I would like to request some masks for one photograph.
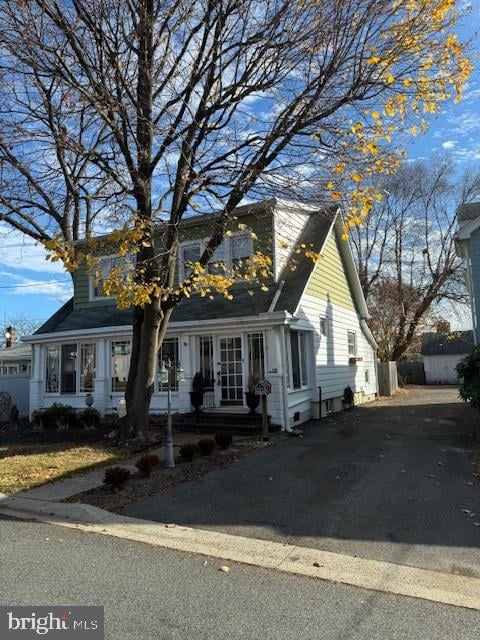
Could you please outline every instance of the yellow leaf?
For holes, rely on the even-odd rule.
[[[363,178],[362,177],[359,173],[356,173],[352,175],[353,182],[354,181],[358,183],[361,182]]]
[[[341,195],[339,192],[335,192],[331,194],[331,198],[334,200],[340,200],[342,196]]]

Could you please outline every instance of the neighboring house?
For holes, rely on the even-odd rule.
[[[25,417],[29,415],[29,385],[31,369],[32,352],[32,348],[30,344],[26,344],[16,343],[15,328],[9,327],[5,333],[7,346],[0,349],[0,392],[3,394],[7,393],[11,399],[11,404],[15,404],[21,417]],[[3,405],[0,409],[0,420],[4,419],[5,415],[9,415],[9,408],[7,411]]]
[[[458,208],[457,213],[458,230],[455,236],[456,240],[457,254],[464,258],[465,270],[465,278],[470,297],[475,344],[480,343],[480,202],[475,202],[462,205]]]
[[[30,375],[31,371],[32,350],[31,345],[19,343],[20,344],[15,344],[10,347],[5,347],[0,349],[0,375]]]
[[[441,333],[435,332],[423,333],[422,340],[421,353],[423,357],[426,384],[459,384],[459,378],[456,372],[456,366],[473,348],[473,331],[455,331],[457,332]]]
[[[180,363],[185,372],[185,381],[174,385],[172,399],[174,409],[182,413],[192,411],[189,394],[194,373],[201,370],[208,384],[204,405],[214,410],[244,411],[244,394],[250,374],[257,373],[271,381],[272,392],[268,400],[268,410],[274,422],[285,427],[305,421],[318,412],[319,386],[321,391],[323,415],[342,408],[344,389],[350,385],[358,403],[372,400],[376,393],[376,345],[367,325],[368,314],[348,241],[342,240],[342,219],[333,211],[327,213],[297,204],[275,199],[237,208],[238,221],[256,234],[235,232],[223,242],[212,259],[211,270],[222,260],[228,264],[247,258],[256,250],[272,255],[274,277],[265,292],[248,284],[234,286],[232,302],[216,295],[213,301],[196,294],[182,301],[174,311],[159,357],[159,363],[167,356]],[[95,406],[101,413],[115,410],[125,391],[130,354],[131,310],[117,310],[113,299],[102,297],[101,285],[95,286],[84,268],[74,276],[74,297],[27,340],[33,345],[34,363],[30,397],[31,411],[58,401],[82,409],[87,393],[93,393]],[[210,215],[190,218],[182,222],[178,269],[182,277],[186,265],[199,258],[205,238],[209,237],[215,217]],[[151,412],[164,412],[167,406],[166,387],[157,379],[151,403]],[[323,256],[316,264],[293,249],[302,244],[312,247]],[[112,255],[104,259],[111,265]]]

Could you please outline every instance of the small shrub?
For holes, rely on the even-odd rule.
[[[81,425],[86,428],[98,428],[101,421],[101,417],[99,412],[95,409],[90,407],[83,410],[78,416],[78,420]]]
[[[136,466],[143,475],[147,477],[150,476],[153,469],[160,465],[160,459],[158,455],[154,454],[146,454],[137,459]]]
[[[461,381],[461,385],[459,390],[459,394],[462,400],[469,402],[473,408],[480,410],[480,346],[475,346],[471,353],[458,363],[456,367],[456,371]]]
[[[116,489],[122,488],[126,483],[130,477],[131,473],[129,469],[117,466],[109,468],[105,471],[105,474],[103,482],[108,485]]]
[[[59,403],[53,403],[50,407],[35,411],[33,415],[33,422],[39,426],[46,430],[64,430],[68,428],[76,428],[78,425],[78,417],[73,407]]]
[[[211,455],[215,448],[215,441],[209,438],[205,438],[198,441],[198,448],[202,456],[203,455]]]
[[[215,441],[218,447],[225,450],[229,448],[231,445],[233,440],[231,434],[227,432],[220,432],[215,435]]]
[[[194,457],[198,450],[197,444],[193,443],[186,443],[180,447],[180,455],[187,460],[192,461]]]

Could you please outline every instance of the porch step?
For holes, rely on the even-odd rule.
[[[224,413],[202,412],[199,417],[198,422],[194,413],[184,414],[176,414],[174,417],[174,427],[179,430],[184,431],[192,431],[200,433],[207,433],[223,431],[242,434],[251,433],[259,433],[262,429],[262,419],[261,415],[250,416],[246,413]],[[270,422],[269,429],[272,431],[278,431],[281,427]]]

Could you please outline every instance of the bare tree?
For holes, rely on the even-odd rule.
[[[372,314],[371,325],[379,344],[379,354],[382,359],[397,360],[407,352],[435,311],[436,306],[443,301],[465,302],[466,296],[461,261],[456,255],[454,241],[457,207],[472,198],[480,189],[480,173],[467,172],[458,177],[451,159],[437,158],[428,163],[420,162],[405,163],[395,175],[381,182],[385,198],[374,209],[363,225],[352,230],[351,236],[363,290]]]
[[[33,317],[25,313],[18,313],[6,316],[3,325],[3,329],[1,339],[5,344],[4,333],[8,327],[13,327],[16,331],[16,337],[20,338],[31,334],[43,324],[44,320]]]
[[[471,69],[452,30],[456,17],[443,0],[417,4],[407,0],[339,0],[297,3],[290,0],[94,0],[3,0],[0,7],[1,68],[12,92],[3,107],[2,164],[10,169],[3,190],[3,219],[30,234],[43,238],[45,216],[67,241],[90,231],[94,214],[108,227],[108,214],[132,212],[130,228],[135,231],[136,267],[132,353],[126,396],[130,427],[141,434],[147,419],[158,353],[174,307],[195,283],[196,273],[176,287],[175,273],[180,221],[200,209],[220,212],[199,265],[203,269],[222,240],[236,206],[246,197],[285,192],[305,196],[312,176],[326,179],[335,165],[341,169],[353,155],[368,165],[379,158],[383,130],[377,117],[364,116],[376,107],[385,108],[385,123],[403,123],[419,99],[430,112],[452,84],[458,90]],[[161,240],[154,246],[154,223],[163,222]],[[35,134],[33,154],[28,134],[41,122],[41,134]],[[20,199],[14,189],[20,179],[28,196]],[[7,113],[13,102],[20,113],[12,119]],[[12,141],[19,153],[10,158]],[[427,78],[436,78],[426,93]],[[66,264],[75,259],[64,253]],[[29,101],[23,118],[25,96]]]

